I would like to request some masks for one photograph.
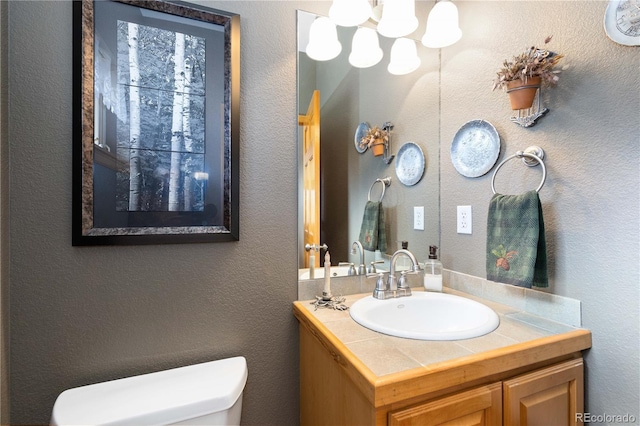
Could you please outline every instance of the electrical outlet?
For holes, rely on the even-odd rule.
[[[462,234],[472,234],[472,210],[471,206],[457,206],[457,233]]]
[[[414,230],[424,230],[424,206],[414,206]]]

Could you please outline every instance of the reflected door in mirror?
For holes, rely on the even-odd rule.
[[[304,245],[321,244],[319,240],[320,232],[320,223],[319,219],[320,213],[320,182],[319,178],[320,170],[320,92],[315,90],[309,105],[306,115],[299,115],[299,124],[302,128],[302,132],[303,138],[302,142],[303,162],[304,166],[303,173],[303,219]],[[304,267],[308,268],[311,251],[306,251],[304,258]]]

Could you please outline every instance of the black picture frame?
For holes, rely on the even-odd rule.
[[[198,5],[163,1],[113,0],[73,1],[74,26],[73,47],[73,181],[72,245],[91,245],[195,243],[235,241],[239,239],[239,170],[240,16]]]

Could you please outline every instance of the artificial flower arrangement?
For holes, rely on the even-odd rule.
[[[548,50],[539,48],[532,46],[518,56],[516,56],[510,61],[505,60],[494,81],[493,90],[497,88],[501,88],[507,91],[519,83],[524,84],[530,83],[532,85],[553,85],[557,83],[561,70],[556,68],[563,55],[554,53]],[[551,41],[552,36],[545,38],[545,45]]]
[[[379,128],[380,127],[376,126],[369,129],[365,135],[361,139],[359,144],[361,149],[372,148],[372,151],[376,156],[384,154],[384,147],[388,143],[389,139],[389,133],[387,130]]]

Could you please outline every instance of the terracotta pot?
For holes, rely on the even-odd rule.
[[[382,139],[378,139],[371,145],[371,149],[374,156],[379,156],[384,154],[384,148],[385,144],[383,140]]]
[[[527,79],[526,83],[521,80],[512,81],[507,83],[507,92],[509,96],[512,110],[515,110],[531,108],[537,91],[540,87],[541,83],[541,77],[532,77]]]

